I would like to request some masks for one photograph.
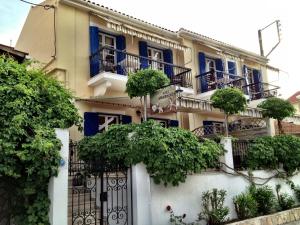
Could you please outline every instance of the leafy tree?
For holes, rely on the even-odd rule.
[[[79,157],[85,161],[92,161],[100,158],[109,160],[111,162],[123,162],[128,166],[142,162],[146,165],[147,171],[156,183],[160,183],[176,185],[186,180],[187,173],[196,172],[200,172],[204,169],[218,166],[219,158],[223,153],[223,148],[218,144],[210,140],[200,143],[195,135],[190,131],[179,128],[165,128],[151,120],[141,124],[119,125],[113,125],[106,132],[90,137],[86,137],[79,142]]]
[[[226,136],[228,136],[228,118],[229,116],[239,112],[245,110],[247,102],[242,91],[240,89],[234,88],[226,88],[222,89],[217,89],[211,97],[211,99],[213,107],[218,108],[224,111],[225,115],[225,126]]]
[[[166,74],[159,70],[147,69],[143,69],[145,70],[140,70],[137,72],[129,75],[128,80],[126,86],[126,91],[128,94],[130,98],[137,97],[143,97],[144,99],[144,119],[146,122],[147,112],[146,114],[147,108],[147,95],[150,94],[150,95],[155,93],[154,92],[160,88],[169,84],[170,82]]]
[[[49,225],[48,213],[50,202],[48,198],[48,184],[51,177],[57,175],[60,158],[59,152],[61,145],[60,141],[56,137],[54,128],[67,128],[73,125],[80,125],[81,121],[76,108],[72,103],[72,95],[60,85],[57,81],[46,76],[40,70],[28,70],[25,65],[21,65],[9,58],[0,57],[0,150],[0,177],[9,185],[8,191],[12,193],[10,212],[13,216],[14,224],[19,225]]]
[[[278,124],[279,133],[281,134],[285,134],[284,133],[281,122],[285,118],[294,115],[295,111],[295,109],[291,103],[289,101],[281,99],[276,97],[272,97],[267,99],[258,105],[258,107],[262,108],[264,110],[262,111],[263,117],[269,118],[273,118],[277,120]]]

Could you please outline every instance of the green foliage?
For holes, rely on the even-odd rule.
[[[279,209],[280,210],[286,210],[290,209],[295,205],[295,201],[292,196],[291,196],[286,193],[280,193],[281,185],[277,184],[279,185],[276,185],[276,190],[277,198]]]
[[[162,182],[166,185],[168,184],[177,185],[181,182],[184,182],[188,173],[195,172],[201,172],[203,169],[217,166],[219,157],[223,154],[223,148],[218,144],[207,139],[204,143],[199,143],[198,139],[192,132],[179,128],[165,128],[151,120],[141,124],[119,125],[111,126],[108,131],[91,137],[86,137],[79,142],[79,157],[86,161],[93,160],[99,158],[104,158],[114,162],[123,161],[127,165],[136,164],[142,162],[145,164],[148,172],[153,178],[156,183]]]
[[[217,89],[211,97],[211,99],[213,107],[218,108],[224,110],[225,114],[230,115],[240,112],[245,110],[247,102],[242,91],[240,89],[234,88],[226,88],[222,89]]]
[[[292,135],[280,135],[273,137],[265,137],[257,138],[251,146],[248,152],[247,158],[247,162],[250,168],[256,168],[275,169],[279,167],[279,163],[283,165],[283,168],[286,172],[289,177],[298,169],[300,169],[300,138]]]
[[[272,190],[272,188],[266,185],[266,186],[259,187],[251,186],[249,189],[249,191],[252,197],[254,198],[257,203],[257,209],[258,215],[265,215],[269,214],[275,210],[276,202],[276,198]]]
[[[218,225],[223,224],[226,222],[228,214],[229,214],[229,209],[228,207],[224,207],[224,203],[226,194],[226,191],[224,190],[213,189],[212,191],[208,191],[203,193],[202,196],[202,204],[203,210],[199,215],[199,220],[206,220],[208,225]]]
[[[35,70],[27,70],[25,65],[21,65],[9,58],[0,57],[0,150],[0,175],[1,179],[7,180],[9,185],[11,182],[12,200],[12,209],[14,224],[19,225],[49,225],[48,216],[49,205],[48,192],[48,184],[51,177],[57,175],[60,158],[59,152],[61,145],[60,141],[56,137],[54,128],[68,128],[74,124],[79,125],[81,121],[76,108],[71,102],[73,96],[67,91],[56,81],[47,77],[41,71]]]
[[[257,213],[257,203],[253,197],[249,192],[245,192],[247,193],[241,193],[241,194],[236,196],[233,200],[235,207],[236,212],[239,219],[243,220],[244,219],[255,217]]]
[[[294,186],[293,190],[296,197],[299,203],[300,201],[300,186]]]
[[[273,118],[278,120],[282,120],[286,117],[291,116],[295,113],[295,109],[291,103],[289,101],[285,100],[276,97],[272,97],[267,99],[257,106],[263,109],[262,113],[264,117],[269,118]]]
[[[130,98],[135,97],[139,97],[144,96],[149,94],[153,94],[156,90],[170,83],[170,81],[167,76],[162,71],[149,69],[144,69],[129,75],[128,80],[126,86],[126,91],[128,94]]]
[[[186,214],[180,215],[175,215],[174,211],[173,210],[170,206],[167,206],[167,211],[171,212],[170,213],[170,221],[172,225],[200,225],[200,223],[196,222],[198,221],[194,222],[188,223],[184,221],[184,220],[186,216]]]
[[[274,140],[274,138],[269,136],[264,136],[266,137],[262,137],[255,139],[253,143],[251,144],[247,154],[247,163],[250,168],[255,169],[259,168],[268,169],[274,169],[278,168],[279,163],[277,158],[275,155],[275,150],[273,146]]]

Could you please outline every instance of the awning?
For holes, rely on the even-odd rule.
[[[149,41],[162,45],[167,46],[165,47],[172,48],[182,50],[182,51],[187,50],[187,47],[183,45],[176,41],[170,40],[172,39],[165,38],[159,35],[134,27],[127,24],[124,24],[120,22],[111,20],[107,20],[107,27],[115,30],[122,33],[131,35]]]

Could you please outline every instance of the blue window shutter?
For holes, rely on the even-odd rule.
[[[259,70],[253,69],[253,78],[255,85],[255,92],[257,93],[255,97],[257,98],[261,98],[263,93],[263,84],[260,82],[262,82],[261,71]]]
[[[121,35],[120,35],[116,37],[116,46],[117,50],[120,50],[117,52],[117,63],[121,62],[122,61],[126,58],[126,54],[124,53],[126,49],[126,40],[125,36]],[[123,69],[118,63],[117,68],[117,73],[123,75],[125,75],[124,67]],[[119,52],[120,51],[121,51],[123,52]]]
[[[207,73],[206,69],[206,65],[205,54],[203,52],[199,52],[198,55],[199,66],[199,70],[200,74],[198,75],[204,74],[206,71]],[[198,87],[200,88],[201,86],[201,91],[202,93],[208,91],[208,86],[207,82],[205,78],[205,76],[200,76],[199,79],[199,84],[202,84]]]
[[[236,67],[236,63],[231,61],[229,61],[227,62],[228,70],[229,75],[230,73],[229,77],[233,79],[234,79],[234,75],[237,75]]]
[[[90,32],[90,52],[91,56],[90,61],[90,76],[92,77],[97,74],[99,73],[100,65],[100,58],[98,53],[99,47],[99,28],[95,26],[90,26],[89,30]]]
[[[217,72],[217,79],[223,78],[223,72],[224,70],[223,63],[222,59],[217,59],[215,60],[216,64],[216,70],[219,71],[223,71],[221,72]]]
[[[145,59],[148,58],[147,46],[147,42],[143,41],[139,41],[139,55],[143,57],[147,57],[146,58],[140,58],[140,65],[141,63],[140,67],[141,69],[145,69],[148,68],[148,59]]]
[[[131,124],[132,122],[132,117],[130,116],[124,115],[120,115],[120,119],[122,124]]]
[[[169,120],[169,127],[179,127],[179,121],[177,120]]]
[[[164,62],[166,62],[172,64],[173,64],[173,54],[171,49],[167,49],[163,51],[163,56]],[[164,65],[164,73],[171,79],[173,76],[174,75],[173,70],[173,66],[169,65]]]
[[[95,112],[85,112],[84,115],[84,135],[87,136],[91,136],[97,134],[99,131],[99,125],[100,121],[99,114]]]

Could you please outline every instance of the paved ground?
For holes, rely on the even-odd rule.
[[[298,221],[294,222],[285,224],[286,225],[300,225],[300,221]]]

